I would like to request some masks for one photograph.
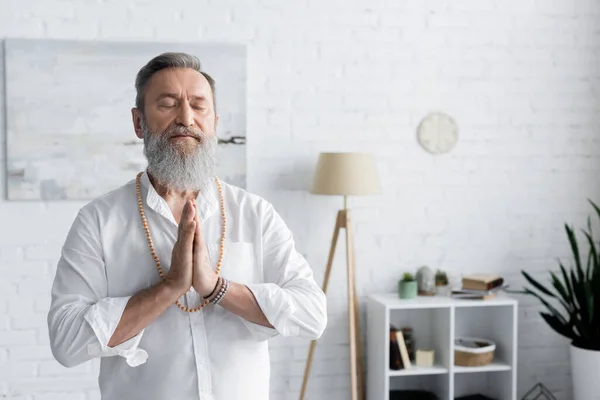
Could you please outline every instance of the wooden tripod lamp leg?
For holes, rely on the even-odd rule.
[[[358,384],[357,380],[358,376],[357,365],[357,346],[357,339],[360,341],[360,337],[357,338],[358,329],[358,325],[355,301],[355,284],[354,261],[354,254],[352,229],[347,229],[351,226],[350,213],[346,208],[344,215],[345,217],[343,221],[346,229],[346,240],[348,287],[348,313],[349,321],[350,353],[351,392],[351,400],[358,400]]]
[[[356,370],[358,383],[358,398],[361,400],[365,400],[366,391],[364,379],[363,358],[361,335],[361,329],[359,313],[359,303],[356,294],[356,289],[354,249],[354,233],[351,222],[349,211],[347,209],[346,228],[346,235],[348,254],[348,262],[349,274],[352,278],[352,286],[350,286],[350,280],[348,290],[353,292],[353,296],[352,311],[354,315],[354,321],[355,337],[354,341],[356,348],[356,360],[357,366]]]
[[[329,281],[332,266],[340,229],[342,225],[342,215],[343,211],[339,211],[337,215],[336,222],[331,245],[327,264],[325,274],[324,281],[322,289],[325,294],[326,292]],[[316,344],[316,340],[312,340],[310,347],[309,352],[304,374],[302,387],[301,389],[300,400],[303,400],[305,395],[313,357],[314,351]]]

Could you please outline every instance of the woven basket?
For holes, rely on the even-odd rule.
[[[458,366],[484,366],[490,364],[493,360],[496,347],[495,343],[492,341],[487,339],[468,337],[458,337],[455,339],[454,350],[454,364]]]

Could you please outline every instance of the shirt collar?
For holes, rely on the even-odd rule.
[[[165,200],[160,196],[151,183],[148,176],[147,170],[145,170],[140,178],[140,183],[147,191],[146,198],[146,202],[149,207],[175,224],[177,224],[169,207]],[[200,191],[196,199],[197,207],[199,211],[201,223],[203,222],[213,214],[217,208],[218,204],[216,193],[216,184],[212,178],[206,186],[206,189]]]

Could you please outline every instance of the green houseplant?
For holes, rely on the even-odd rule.
[[[436,272],[435,276],[436,292],[438,295],[448,295],[449,289],[448,284],[449,286],[449,280],[446,272],[443,271],[438,269]]]
[[[586,260],[582,258],[580,244],[573,228],[565,223],[565,229],[573,256],[573,266],[567,269],[561,261],[558,262],[560,273],[549,272],[551,286],[547,286],[535,279],[525,271],[521,271],[530,286],[519,292],[537,298],[546,309],[539,314],[554,331],[570,340],[571,344],[571,363],[573,384],[575,399],[592,399],[600,390],[600,381],[596,375],[600,367],[600,243],[594,238],[590,218],[587,218],[587,229],[582,229],[584,243],[589,246]],[[596,215],[600,220],[600,208],[589,199]]]
[[[418,286],[414,276],[410,273],[406,272],[403,276],[402,280],[400,280],[399,285],[399,297],[405,299],[410,299],[416,297],[418,292]]]
[[[448,285],[448,278],[446,272],[445,272],[441,270],[437,270],[436,273],[435,278],[436,286],[444,286]]]

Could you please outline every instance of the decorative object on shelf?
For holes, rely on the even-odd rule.
[[[403,299],[411,299],[417,297],[418,287],[417,282],[411,273],[406,272],[403,276],[402,280],[399,281],[399,297]]]
[[[454,364],[458,366],[484,366],[489,364],[493,361],[496,344],[490,340],[481,338],[465,337],[456,337],[454,344],[454,352],[455,360]]]
[[[459,137],[459,131],[457,123],[453,117],[443,112],[432,112],[424,117],[417,128],[417,137],[420,144],[425,150],[432,154],[442,154],[451,151],[457,144]]]
[[[346,248],[348,307],[350,362],[351,400],[365,400],[364,374],[358,301],[356,294],[354,248],[354,235],[351,220],[351,212],[347,205],[347,197],[359,195],[374,195],[382,193],[374,158],[370,153],[319,153],[315,174],[310,192],[314,194],[343,196],[343,209],[339,210],[337,214],[322,290],[326,293],[330,276],[337,243],[340,230],[345,229],[346,235]],[[304,399],[306,391],[316,341],[312,340],[310,347],[301,390],[300,399]]]
[[[589,248],[587,260],[582,260],[581,254],[584,249],[580,249],[577,237],[573,228],[567,224],[564,225],[573,256],[574,266],[568,270],[559,260],[560,275],[549,272],[553,286],[549,289],[530,276],[527,272],[521,271],[523,275],[531,286],[515,293],[519,293],[536,297],[547,309],[539,314],[553,330],[570,340],[571,373],[573,384],[574,400],[586,400],[595,398],[600,391],[600,380],[597,375],[600,370],[600,314],[600,245],[593,235],[590,218],[588,216],[587,229],[581,229],[584,235],[585,249]],[[588,199],[596,214],[600,219],[600,208],[592,201]],[[550,303],[558,301],[561,305],[560,311]]]
[[[445,296],[449,294],[449,282],[447,274],[443,271],[441,270],[437,270],[435,275],[435,279],[436,293],[438,295]]]
[[[550,392],[550,390],[540,383],[538,383],[527,392],[525,394],[520,400],[557,400],[555,396]]]
[[[432,367],[434,364],[435,354],[433,349],[417,349],[416,354],[416,366],[419,367]]]
[[[417,270],[416,277],[418,284],[418,295],[425,296],[433,296],[435,293],[435,275],[432,269],[427,266],[422,266]]]

